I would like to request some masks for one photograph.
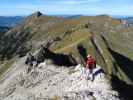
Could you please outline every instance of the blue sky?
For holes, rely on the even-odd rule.
[[[45,14],[50,15],[54,15],[58,14],[63,15],[70,14],[74,15],[75,14],[92,15],[101,14],[118,15],[128,15],[132,16],[133,14],[133,0],[0,0],[0,16],[7,16],[24,15],[28,15],[36,11],[40,11]]]

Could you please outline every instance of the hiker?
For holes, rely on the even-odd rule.
[[[88,55],[87,58],[86,62],[86,66],[85,71],[86,79],[88,79],[92,81],[94,80],[93,70],[96,66],[96,62],[95,61],[91,55]]]
[[[33,66],[33,61],[35,61],[35,57],[30,53],[29,53],[26,59],[25,64],[28,65]]]
[[[27,73],[28,72],[37,65],[37,62],[35,57],[34,56],[34,55],[30,54],[32,53],[29,53],[25,62],[26,65],[28,65]]]

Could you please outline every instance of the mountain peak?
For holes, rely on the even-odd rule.
[[[42,15],[43,15],[40,11],[36,11],[36,12],[31,15],[31,16],[40,17]]]

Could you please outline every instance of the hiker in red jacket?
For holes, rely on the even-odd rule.
[[[94,78],[93,73],[93,68],[95,68],[96,64],[94,59],[93,59],[91,55],[89,55],[87,56],[86,65],[86,78],[92,80],[92,82]]]

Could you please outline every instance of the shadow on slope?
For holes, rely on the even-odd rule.
[[[129,78],[132,82],[133,80],[133,61],[126,57],[116,52],[109,48],[109,50],[112,55],[119,66],[120,68],[121,66],[121,68]]]
[[[119,92],[121,97],[125,99],[123,100],[133,100],[133,94],[132,96],[133,90],[133,85],[128,84],[125,82],[119,79],[115,74],[116,74],[118,70],[117,67],[119,66],[122,70],[128,77],[133,83],[133,73],[132,75],[133,71],[133,61],[121,54],[120,54],[117,52],[111,49],[109,44],[104,35],[103,33],[101,36],[104,41],[104,42],[106,45],[109,51],[115,60],[117,62],[112,63],[114,64],[113,69],[114,69],[112,75],[111,83],[113,88]]]
[[[121,80],[116,76],[112,76],[112,81],[111,79],[113,89],[118,91],[120,95],[120,97],[124,99],[125,100],[133,100],[133,94],[132,96],[133,90],[133,85],[130,85]]]
[[[112,84],[113,88],[117,90],[120,94],[120,96],[127,100],[133,100],[133,94],[132,96],[133,90],[133,85],[128,84],[125,82],[121,80],[116,76],[112,76]],[[109,48],[109,50],[112,55],[121,69],[122,69],[131,81],[133,81],[133,73],[132,75],[133,71],[133,66],[132,68],[133,64],[133,61],[132,61],[128,58],[116,52]]]
[[[87,58],[87,54],[86,49],[82,46],[84,45],[78,45],[77,49],[78,49],[79,54],[80,54],[84,61],[85,62]]]
[[[53,63],[54,64],[60,66],[67,66],[68,67],[77,65],[77,63],[75,59],[70,55],[61,54],[59,53],[55,53],[51,51],[47,48],[43,47],[44,48],[40,51],[42,51],[40,55],[43,55],[42,59],[43,58],[42,62],[43,61],[46,59],[51,59]]]

